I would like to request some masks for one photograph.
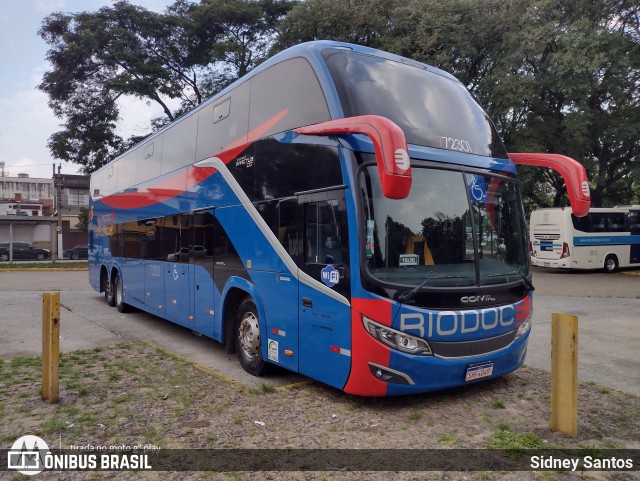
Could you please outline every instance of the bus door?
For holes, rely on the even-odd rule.
[[[299,262],[301,273],[299,285],[299,372],[338,388],[343,388],[350,371],[351,357],[351,333],[349,247],[344,188],[298,195],[298,216],[301,233],[300,258]],[[308,278],[317,281],[311,283]]]
[[[190,239],[189,222],[189,214],[178,214],[166,217],[165,226],[165,243],[167,254],[165,265],[165,291],[166,317],[171,321],[189,328],[189,320],[191,316],[190,295],[189,252]]]
[[[142,244],[144,253],[144,274],[144,302],[149,312],[161,317],[166,317],[164,288],[165,280],[163,273],[164,262],[163,264],[162,248],[164,228],[164,219],[162,218],[143,220],[143,226],[145,230],[145,239]]]
[[[215,227],[214,208],[192,212],[191,217],[191,242],[189,246],[189,254],[192,284],[192,297],[190,323],[189,328],[213,338],[220,338],[214,335],[215,292],[214,275],[214,243]]]
[[[633,237],[631,238],[630,253],[630,263],[640,263],[640,211],[630,210],[628,216],[628,221],[630,233]]]

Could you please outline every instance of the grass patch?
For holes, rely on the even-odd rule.
[[[504,409],[506,408],[505,403],[501,400],[494,400],[491,405],[493,409]]]
[[[265,382],[261,382],[259,386],[260,387],[260,391],[264,394],[272,393],[275,392],[275,386],[269,383]]]
[[[445,444],[454,445],[458,444],[457,440],[454,436],[449,433],[443,433],[438,437],[438,441]]]
[[[492,449],[501,449],[519,453],[520,452],[525,449],[538,449],[543,447],[543,443],[539,436],[533,433],[513,433],[507,430],[501,429],[492,434],[487,445],[487,448]]]
[[[421,419],[422,419],[422,415],[420,412],[416,411],[412,411],[408,416],[408,419],[412,421],[417,421]]]
[[[49,269],[53,268],[58,269],[88,269],[88,261],[83,262],[44,262],[22,263],[0,263],[0,271],[4,270],[21,269]]]

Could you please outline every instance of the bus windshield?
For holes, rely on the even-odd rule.
[[[362,169],[358,180],[364,208],[364,253],[368,273],[376,281],[398,289],[435,288],[494,285],[515,282],[529,277],[530,271],[525,222],[519,191],[515,182],[504,177],[435,169],[412,167],[413,183],[409,196],[401,201],[383,197],[376,166],[369,166]]]
[[[398,125],[405,133],[408,143],[498,158],[507,158],[507,152],[495,128],[485,113],[460,82],[428,70],[416,62],[416,66],[359,53],[329,49],[324,54],[338,93],[345,117],[373,114],[388,118]]]

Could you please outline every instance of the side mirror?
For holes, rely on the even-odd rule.
[[[385,117],[373,115],[365,115],[334,120],[298,128],[293,131],[299,134],[318,135],[363,134],[367,135],[373,143],[375,155],[383,193],[387,198],[396,199],[403,199],[407,197],[410,191],[412,182],[410,162],[406,140],[403,132],[398,125]]]
[[[571,158],[563,155],[554,154],[532,153],[508,153],[510,158],[515,164],[531,165],[550,168],[558,172],[564,179],[568,194],[573,214],[578,217],[583,217],[587,215],[591,206],[590,191],[586,171],[583,165]]]

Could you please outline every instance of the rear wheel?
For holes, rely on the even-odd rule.
[[[610,273],[617,271],[618,267],[618,260],[616,256],[614,255],[610,255],[606,257],[603,268],[605,272]]]
[[[252,298],[247,297],[243,300],[238,309],[235,321],[235,341],[240,363],[244,370],[253,375],[258,376],[265,373],[268,364],[262,359],[261,336],[259,318],[256,306]]]
[[[123,313],[128,311],[128,306],[123,300],[123,288],[120,276],[119,274],[116,274],[114,281],[114,285],[113,290],[114,288],[115,306],[119,312]]]
[[[106,303],[110,306],[112,306],[112,307],[116,305],[115,296],[113,286],[109,281],[108,279],[104,282],[106,282],[104,294]]]
[[[77,260],[79,259],[79,255],[77,253],[73,253],[71,256],[72,261],[73,260]]]
[[[9,254],[4,252],[2,253],[0,253],[0,261],[5,262],[9,261]]]

